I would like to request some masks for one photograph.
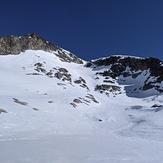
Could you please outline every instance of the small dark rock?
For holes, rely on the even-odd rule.
[[[76,103],[81,103],[83,102],[79,99],[74,99],[73,102]]]
[[[150,107],[156,108],[154,107],[163,107],[163,105],[155,104]]]

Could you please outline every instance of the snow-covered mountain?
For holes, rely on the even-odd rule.
[[[94,70],[97,71],[95,70],[101,69],[100,71],[96,73],[96,78],[97,80],[103,78],[103,80],[102,84],[96,86],[96,89],[107,94],[111,91],[115,91],[120,93],[124,92],[130,97],[147,97],[149,96],[163,93],[163,82],[162,84],[163,78],[163,62],[158,59],[154,58],[141,58],[129,56],[111,56],[111,57],[99,59],[94,61],[91,61],[86,64],[86,67],[90,67]],[[119,85],[125,85],[124,89]],[[111,83],[110,85],[107,83]]]
[[[0,162],[56,162],[61,163],[86,162],[91,163],[100,162],[161,162],[163,158],[162,152],[163,148],[163,126],[162,113],[163,105],[163,72],[163,63],[159,59],[153,58],[141,58],[129,56],[112,56],[95,60],[88,62],[82,60],[72,53],[57,46],[34,33],[23,36],[11,36],[0,38],[0,81],[1,85],[0,90],[0,148],[1,152],[0,157]]]

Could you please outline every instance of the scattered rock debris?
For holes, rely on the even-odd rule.
[[[22,105],[27,106],[29,104],[26,102],[18,100],[20,99],[13,98],[14,102]]]
[[[0,114],[3,113],[8,113],[6,110],[2,109],[0,109]]]
[[[37,108],[33,108],[33,110],[38,111],[40,110]]]

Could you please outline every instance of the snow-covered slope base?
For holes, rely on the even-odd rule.
[[[124,89],[125,85],[119,85],[115,81],[114,85],[117,85],[122,90],[121,93],[115,96],[115,92],[108,95],[102,94],[95,90],[96,85],[100,83],[103,79],[96,80],[96,75],[102,70],[88,68],[81,64],[62,62],[55,54],[41,51],[30,51],[30,50],[18,55],[14,55],[0,56],[0,72],[1,76],[0,81],[0,137],[0,162],[5,163],[32,163],[52,163],[99,163],[103,162],[108,163],[118,163],[123,162],[128,163],[132,162],[137,163],[145,163],[162,162],[163,158],[163,121],[162,117],[163,113],[163,95],[150,96],[146,98],[135,98],[127,96]]]

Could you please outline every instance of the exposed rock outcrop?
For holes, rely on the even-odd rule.
[[[15,54],[21,54],[19,53],[24,52],[27,50],[42,50],[48,52],[56,52],[55,55],[57,55],[62,61],[67,62],[74,62],[82,65],[83,61],[73,54],[69,52],[64,50],[56,45],[44,39],[37,34],[36,33],[32,33],[32,34],[25,35],[23,36],[13,36],[1,37],[0,40],[0,55]]]
[[[78,78],[80,79],[74,80],[75,85],[76,84],[79,84],[80,86],[81,87],[87,89],[87,91],[90,91],[89,87],[87,85],[86,81],[81,77]]]
[[[125,88],[126,93],[130,96],[137,96],[136,93],[140,97],[141,92],[144,92],[150,90],[154,90],[160,93],[163,93],[163,62],[156,58],[142,58],[127,56],[110,56],[110,57],[99,59],[92,61],[88,62],[85,66],[87,67],[91,67],[96,73],[95,72],[96,79],[103,78],[104,83],[96,86],[95,89],[101,92],[106,92],[115,91],[115,90],[114,82],[116,81],[119,85],[120,84],[126,85]],[[107,82],[112,84],[111,86],[106,84],[105,83]],[[145,93],[143,93],[141,97],[145,97]]]
[[[130,67],[129,68],[134,71],[142,70],[140,71],[147,70],[147,69],[154,70],[160,68],[160,64],[162,64],[162,63],[159,59],[155,58],[139,58],[133,57],[127,56],[129,57],[117,56],[113,56],[102,59],[100,59],[93,61],[91,61],[86,64],[86,67],[92,67],[107,66],[111,66],[112,73],[113,72],[118,74],[116,75],[118,75],[124,71],[125,71],[126,67]]]

